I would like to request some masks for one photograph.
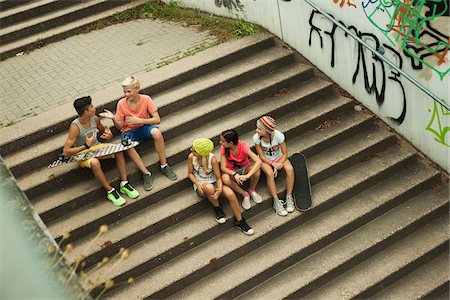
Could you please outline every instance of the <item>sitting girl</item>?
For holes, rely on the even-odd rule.
[[[250,235],[254,233],[254,230],[250,227],[242,216],[237,198],[232,189],[227,186],[223,186],[218,162],[212,151],[214,147],[212,140],[201,138],[193,141],[191,152],[188,157],[188,177],[193,183],[194,190],[197,192],[200,197],[206,197],[212,205],[214,210],[217,222],[221,224],[226,222],[226,216],[221,207],[219,201],[219,196],[222,194],[229,202],[232,210],[235,216],[235,225],[245,233],[245,234]]]
[[[257,152],[262,161],[262,165],[261,168],[265,174],[268,188],[274,202],[273,207],[277,214],[281,216],[286,216],[289,212],[293,212],[295,209],[292,194],[295,176],[293,167],[288,158],[287,146],[286,146],[284,134],[275,129],[276,123],[272,117],[268,116],[263,116],[257,120],[256,129],[256,133],[253,138]],[[284,206],[284,202],[278,198],[275,185],[275,178],[281,169],[284,169],[286,176],[286,209]]]
[[[222,178],[224,184],[232,188],[236,192],[243,196],[242,207],[246,210],[251,209],[250,196],[255,203],[262,203],[262,197],[257,193],[255,189],[260,177],[260,172],[261,160],[244,142],[239,140],[237,132],[233,129],[222,132],[220,139],[221,148],[220,149],[221,158],[220,165],[223,173]],[[240,187],[250,178],[250,182],[248,192]],[[255,162],[253,165],[250,161],[249,158]]]

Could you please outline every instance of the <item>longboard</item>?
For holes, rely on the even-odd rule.
[[[295,174],[295,178],[293,194],[295,205],[298,210],[303,211],[307,211],[311,208],[312,204],[311,197],[311,190],[310,181],[308,173],[306,160],[305,156],[301,153],[294,153],[291,157],[291,163],[293,166]]]
[[[47,168],[51,168],[76,161],[81,161],[86,160],[91,158],[100,157],[119,152],[127,150],[134,147],[140,143],[137,141],[132,141],[130,144],[125,146],[121,143],[109,145],[95,150],[79,153],[76,154],[69,157],[64,157],[61,153],[56,160],[49,164]]]

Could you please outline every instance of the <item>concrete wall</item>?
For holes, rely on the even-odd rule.
[[[373,57],[370,51],[364,48],[330,21],[302,0],[177,0],[178,5],[198,9],[222,16],[242,19],[259,24],[267,29],[294,48],[327,75],[413,144],[421,151],[449,172],[450,158],[450,113],[401,75],[384,63]],[[450,31],[449,4],[448,0],[416,0],[416,5],[409,4],[414,0],[316,0],[315,3],[373,47],[384,49],[384,56],[449,104],[450,61],[448,52]]]

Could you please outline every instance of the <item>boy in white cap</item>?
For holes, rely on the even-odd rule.
[[[247,223],[241,214],[238,200],[234,192],[230,187],[223,185],[218,162],[215,156],[212,152],[214,145],[210,139],[200,138],[193,141],[191,152],[188,157],[188,177],[193,183],[194,190],[197,192],[200,197],[206,197],[213,207],[217,222],[221,224],[226,222],[226,216],[221,207],[219,201],[219,196],[222,195],[229,201],[231,208],[235,216],[235,226],[248,235],[254,234],[254,231]]]
[[[261,168],[265,174],[268,188],[274,202],[273,207],[277,214],[281,216],[286,216],[289,212],[293,212],[295,209],[294,203],[292,195],[295,177],[294,171],[293,167],[288,158],[288,153],[284,134],[274,128],[276,128],[276,122],[271,116],[263,116],[256,121],[256,133],[253,137],[256,150],[262,162]],[[275,185],[275,178],[281,169],[284,169],[286,176],[286,202],[278,198]]]

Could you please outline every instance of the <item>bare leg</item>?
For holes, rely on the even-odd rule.
[[[154,140],[155,148],[156,152],[157,151],[159,158],[160,164],[163,165],[167,163],[166,158],[165,149],[165,145],[164,138],[159,128],[153,128],[150,132]]]
[[[287,159],[284,163],[283,167],[285,171],[286,175],[286,190],[287,194],[292,195],[295,178],[295,175],[293,167],[290,161],[288,160]]]
[[[204,196],[209,200],[213,207],[217,207],[220,206],[219,201],[218,199],[214,199],[213,196],[215,192],[215,189],[213,184],[202,184],[202,188],[204,193]]]
[[[261,172],[259,168],[251,177],[250,180],[249,189],[251,190],[255,190],[257,185],[259,181]],[[252,165],[246,169],[245,172],[248,173],[251,169],[255,167],[256,166]]]
[[[241,188],[235,181],[231,179],[230,175],[226,174],[222,174],[222,178],[223,184],[229,187],[236,192],[243,196],[245,195],[246,191]]]
[[[276,199],[278,197],[276,192],[275,179],[273,174],[273,170],[271,166],[264,162],[263,161],[261,168],[265,174],[266,178],[267,186],[271,195],[273,199]]]
[[[223,185],[223,192],[222,194],[229,202],[234,215],[235,216],[237,221],[240,221],[242,218],[239,203],[235,193],[234,192],[231,188],[225,185]]]
[[[115,154],[116,164],[122,181],[126,181],[127,180],[127,176],[125,160],[124,155],[122,152],[119,152]]]
[[[91,161],[90,166],[91,170],[92,170],[94,175],[96,178],[101,184],[106,191],[110,191],[112,188],[112,187],[107,180],[103,171],[101,167],[100,161],[97,158],[93,158]]]
[[[127,153],[128,155],[134,163],[143,174],[147,174],[150,173],[148,169],[147,169],[140,156],[135,148],[131,148],[127,150]]]

